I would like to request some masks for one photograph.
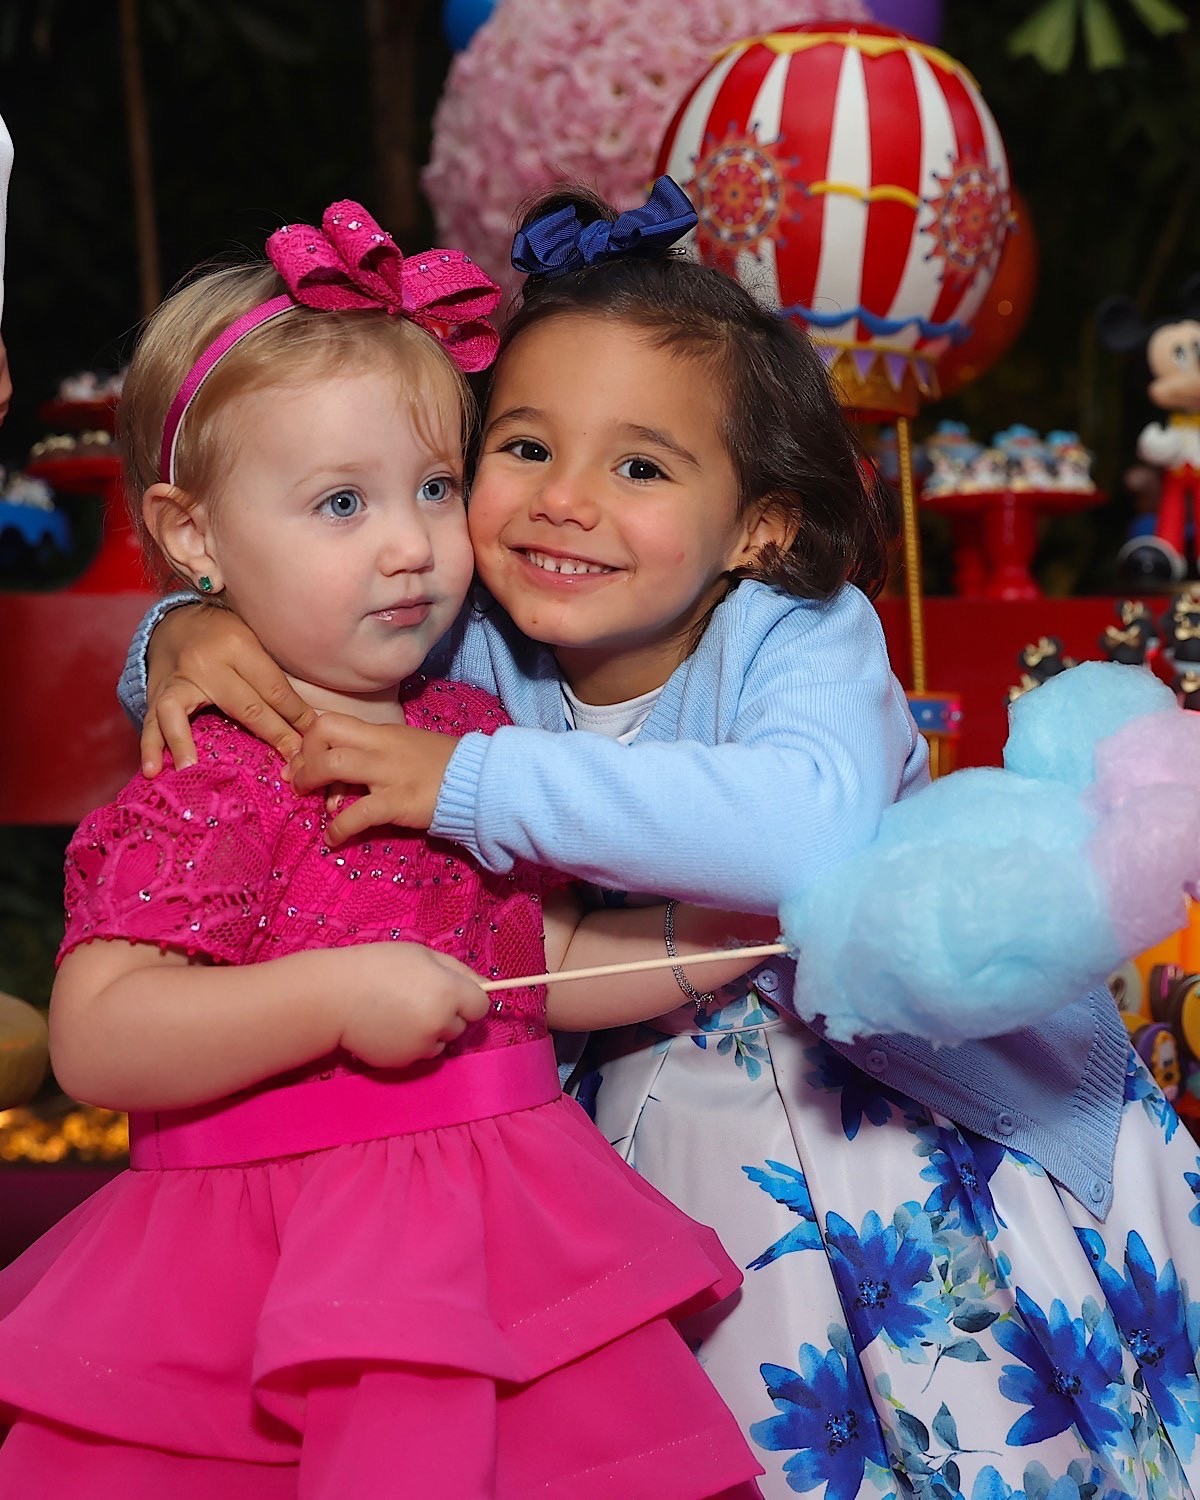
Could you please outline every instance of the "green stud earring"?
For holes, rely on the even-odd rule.
[[[213,592],[213,584],[211,578],[206,575],[202,575],[198,580],[198,587],[202,593],[208,594]]]

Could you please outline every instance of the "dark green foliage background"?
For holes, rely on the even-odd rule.
[[[948,1],[943,44],[973,71],[1005,137],[1014,181],[1028,199],[1040,244],[1040,272],[1033,314],[1016,348],[996,369],[932,415],[963,417],[980,436],[1021,420],[1039,429],[1074,428],[1097,454],[1097,479],[1114,500],[1105,511],[1055,523],[1044,543],[1042,585],[1056,592],[1107,592],[1117,587],[1113,559],[1132,508],[1121,492],[1121,473],[1133,458],[1137,431],[1155,412],[1144,397],[1145,366],[1137,357],[1119,358],[1096,347],[1093,313],[1104,297],[1118,292],[1135,298],[1149,317],[1168,316],[1177,308],[1183,283],[1200,271],[1200,41],[1200,8],[1191,0],[1182,6],[1192,22],[1185,34],[1156,39],[1132,19],[1129,7],[1115,6],[1129,55],[1123,68],[1089,73],[1080,47],[1066,75],[1050,76],[1029,58],[1011,59],[1005,41],[1035,7],[1031,0]]]

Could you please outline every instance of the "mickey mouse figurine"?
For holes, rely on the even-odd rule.
[[[1115,606],[1121,624],[1106,626],[1099,640],[1100,648],[1107,659],[1116,663],[1128,665],[1145,665],[1149,656],[1159,643],[1159,635],[1150,610],[1142,601],[1122,600]]]
[[[1171,684],[1182,706],[1190,710],[1200,709],[1200,584],[1192,583],[1173,595],[1159,622],[1161,633],[1163,658],[1173,673]]]
[[[1146,393],[1152,403],[1168,414],[1165,421],[1148,423],[1136,444],[1139,458],[1162,471],[1162,495],[1149,532],[1131,536],[1117,556],[1125,578],[1148,587],[1167,587],[1187,577],[1189,555],[1194,562],[1200,547],[1200,275],[1185,285],[1181,315],[1147,326],[1133,302],[1125,297],[1109,298],[1097,312],[1098,338],[1109,349],[1125,352],[1144,345],[1150,378]]]
[[[1017,660],[1022,670],[1019,684],[1008,689],[1008,700],[1010,704],[1025,693],[1075,665],[1074,659],[1063,654],[1063,643],[1058,638],[1043,636],[1037,642],[1026,645],[1019,654]]]

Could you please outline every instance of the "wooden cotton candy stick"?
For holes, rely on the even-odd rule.
[[[726,948],[675,957],[669,956],[639,961],[626,962],[505,979],[480,982],[483,989],[490,992],[578,979],[604,977],[685,965],[689,970],[697,965],[731,958],[735,956],[753,959],[790,953],[791,949],[785,942],[754,946]]]

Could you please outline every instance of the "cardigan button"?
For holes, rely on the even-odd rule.
[[[994,1127],[998,1134],[1007,1136],[1012,1134],[1016,1127],[1015,1117],[1009,1112],[1005,1111],[997,1115],[994,1122]]]
[[[1101,1203],[1107,1194],[1108,1184],[1096,1177],[1091,1183],[1088,1190],[1088,1197],[1095,1203]]]
[[[888,1056],[880,1049],[876,1048],[871,1050],[865,1059],[867,1068],[873,1073],[879,1074],[885,1072],[888,1066]]]

